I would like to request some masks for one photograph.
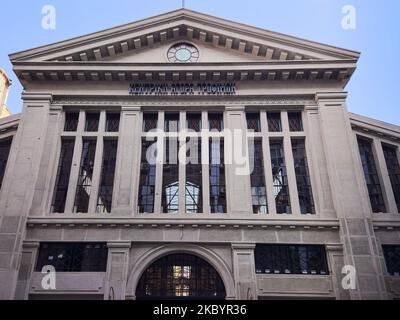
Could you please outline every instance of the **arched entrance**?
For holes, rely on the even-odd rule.
[[[194,255],[182,253],[178,253],[165,256],[151,264],[144,272],[139,281],[136,291],[136,299],[225,299],[226,295],[225,287],[221,278],[215,269],[209,263]]]

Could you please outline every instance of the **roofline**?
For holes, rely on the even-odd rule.
[[[298,42],[302,42],[302,45],[309,45],[341,55],[346,55],[358,59],[361,53],[356,51],[346,49],[308,40],[301,38],[256,27],[250,25],[221,18],[191,10],[185,9],[176,10],[146,18],[133,22],[109,28],[95,32],[46,45],[10,54],[9,57],[11,61],[33,55],[39,54],[45,50],[60,49],[66,46],[72,45],[78,42],[96,38],[108,37],[113,34],[126,32],[133,28],[144,27],[149,24],[159,23],[165,20],[169,20],[175,18],[187,18],[209,20],[207,21],[214,20],[214,24],[222,24],[233,28],[236,33],[239,29],[242,32],[248,33],[254,36],[255,32],[258,37],[262,36],[272,38],[281,41],[283,40],[294,43]]]
[[[351,121],[359,123],[362,127],[362,125],[372,126],[377,128],[377,130],[382,129],[386,130],[400,134],[400,126],[375,119],[361,115],[349,112],[349,117]]]

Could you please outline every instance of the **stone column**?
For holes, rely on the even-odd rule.
[[[129,257],[129,253],[131,246],[131,242],[107,242],[108,249],[108,253],[107,270],[105,287],[104,298],[106,300],[125,300],[127,281],[128,275]]]
[[[245,110],[244,106],[226,106],[226,126],[224,144],[225,152],[226,172],[227,202],[228,214],[245,214],[252,215],[252,208],[250,178],[248,170],[249,161],[248,158],[248,146],[246,134],[247,132],[247,127],[245,115]]]
[[[327,163],[327,167],[335,210],[340,223],[340,235],[344,247],[343,254],[344,264],[354,266],[356,271],[356,289],[348,291],[351,299],[383,299],[387,298],[382,269],[379,263],[380,258],[372,224],[371,213],[368,196],[365,192],[365,188],[361,187],[364,182],[361,165],[358,153],[358,147],[352,131],[345,102],[347,93],[321,93],[316,96],[321,120],[321,135]]]
[[[236,298],[240,300],[256,300],[257,298],[256,282],[254,253],[255,245],[254,243],[232,243],[233,262],[234,278],[236,289]]]
[[[3,197],[0,201],[0,300],[14,299],[19,267],[22,254],[22,243],[26,228],[26,220],[31,207],[34,193],[34,187],[37,182],[38,176],[48,124],[51,94],[23,94],[24,106],[22,116],[9,158],[9,164],[8,173],[4,181],[2,188],[2,193]]]
[[[137,212],[137,184],[137,180],[139,172],[140,160],[138,151],[141,147],[140,107],[134,106],[122,106],[121,123],[121,131],[118,145],[116,171],[115,190],[115,194],[113,200],[113,212],[119,215],[132,215]]]

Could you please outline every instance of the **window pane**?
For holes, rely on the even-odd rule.
[[[78,213],[88,213],[89,202],[91,191],[93,175],[94,162],[95,158],[96,146],[96,139],[84,139],[82,146],[82,151],[78,181],[73,212]]]
[[[210,201],[211,213],[226,213],[226,194],[225,175],[224,152],[224,144],[223,140],[219,139],[211,139],[209,146],[209,160],[210,192]]]
[[[108,250],[106,243],[41,243],[39,250],[37,263],[36,264],[36,271],[41,272],[43,267],[49,265],[54,267],[57,272],[106,272]]]
[[[106,132],[117,132],[119,131],[120,121],[120,113],[107,113],[106,116]]]
[[[112,203],[113,191],[115,171],[117,152],[118,144],[118,140],[105,140],[104,143],[102,165],[99,191],[97,204],[96,211],[98,213],[111,213]]]
[[[320,245],[279,245],[257,244],[255,250],[255,265],[257,274],[301,274],[324,275],[328,275],[329,272],[325,247]]]
[[[286,166],[285,162],[283,146],[283,140],[271,140],[270,143],[271,163],[272,167],[273,185],[276,208],[278,214],[285,214],[283,213],[291,214],[291,209],[289,191]]]
[[[79,118],[79,112],[67,112],[65,115],[65,124],[64,131],[69,132],[73,132],[77,131],[78,124]]]
[[[301,112],[289,112],[288,115],[289,126],[289,130],[292,132],[299,132],[303,131],[302,119]]]
[[[262,213],[264,214],[268,213],[267,200],[264,169],[262,141],[263,140],[257,139],[252,142],[254,143],[249,142],[249,151],[250,165],[252,169],[250,177],[251,183],[252,203],[253,209],[253,213],[256,214]]]
[[[7,164],[11,146],[12,142],[12,139],[8,139],[0,141],[0,190],[1,188]]]
[[[223,120],[223,114],[221,113],[209,113],[208,116],[209,128],[210,132],[211,130],[218,131],[222,131],[224,127]]]
[[[255,132],[259,132],[261,131],[260,120],[260,114],[258,113],[246,113],[247,127],[248,130],[251,130]]]
[[[143,116],[143,132],[149,132],[149,131],[157,129],[158,123],[158,114],[156,113],[145,113]]]
[[[398,212],[400,212],[400,169],[399,160],[397,156],[397,148],[386,145],[383,145],[383,150],[386,163],[391,183],[397,206]]]
[[[158,141],[147,141],[146,139],[142,139],[141,162],[140,172],[139,195],[139,213],[154,213],[154,205],[156,173],[157,142]]]
[[[165,132],[178,132],[179,130],[179,114],[177,113],[175,114],[165,114]]]
[[[282,130],[281,120],[281,116],[280,112],[268,112],[267,114],[268,128],[269,132],[281,132]]]
[[[90,132],[96,132],[98,131],[99,123],[99,118],[100,114],[98,113],[86,113],[86,120],[85,127],[85,131]]]
[[[379,177],[376,168],[371,142],[365,139],[357,138],[358,142],[360,155],[366,183],[373,212],[379,213],[380,212],[386,212],[386,210],[382,194]]]
[[[57,213],[64,213],[69,181],[73,155],[74,151],[75,139],[66,139],[61,141],[61,148],[59,161],[56,181],[52,204],[52,212]]]
[[[162,200],[162,208],[164,213],[177,213],[179,210],[179,175],[178,152],[178,139],[174,138],[169,139],[165,139],[165,148],[163,171],[163,177]]]
[[[315,214],[315,210],[312,192],[311,182],[310,178],[309,171],[306,154],[305,143],[305,139],[292,139],[292,149],[294,161],[295,170],[297,186],[298,193],[301,212],[303,214]]]
[[[387,270],[390,275],[395,276],[400,276],[400,245],[383,245],[383,249],[386,265]]]
[[[186,116],[187,128],[196,132],[200,132],[202,127],[201,124],[202,120],[201,118],[201,114],[194,114],[188,113]]]
[[[186,212],[191,213],[198,213],[203,211],[202,200],[203,199],[202,192],[202,179],[201,146],[201,139],[197,138],[191,138],[187,140],[186,148],[187,146],[186,182],[185,191]]]

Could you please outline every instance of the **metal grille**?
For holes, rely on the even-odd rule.
[[[61,148],[59,161],[56,181],[52,204],[52,212],[57,213],[64,213],[67,194],[70,176],[71,167],[72,163],[72,159],[74,151],[75,139],[63,139],[61,143]]]
[[[69,112],[65,114],[65,124],[64,131],[69,132],[73,132],[77,131],[78,124],[79,118],[79,113],[77,112]]]
[[[266,188],[263,158],[262,139],[256,139],[253,144],[249,144],[250,164],[252,165],[253,169],[250,176],[251,184],[252,201],[253,211],[254,214],[258,214],[262,213],[264,214],[268,213]]]
[[[174,114],[176,113],[172,114],[165,114],[165,126],[164,128],[165,132],[178,132],[180,128],[179,127],[179,115],[178,113]]]
[[[382,212],[386,212],[386,210],[382,194],[382,191],[378,174],[375,163],[371,142],[365,139],[358,137],[358,142],[360,155],[365,178],[369,194],[370,201],[373,212],[377,213]]]
[[[9,155],[12,142],[12,139],[8,139],[0,141],[0,188],[1,190],[2,183],[4,176]]]
[[[41,272],[43,267],[49,265],[54,267],[57,272],[106,272],[108,250],[106,243],[41,243],[39,250],[38,258],[36,266],[36,271]]]
[[[202,119],[201,118],[201,114],[190,114],[190,113],[186,115],[187,128],[196,132],[200,132],[201,130],[201,123]]]
[[[283,145],[283,141],[279,140],[270,140],[270,147],[271,161],[273,181],[273,185],[276,208],[278,214],[291,213],[291,209],[289,191],[287,175],[287,170],[286,170],[284,154]]]
[[[315,214],[315,210],[312,191],[311,183],[306,154],[305,143],[304,139],[292,139],[292,149],[294,161],[295,171],[300,207],[302,214]]]
[[[153,213],[154,211],[155,185],[156,175],[156,161],[157,141],[147,141],[143,139],[142,143],[140,175],[139,194],[139,212],[144,213]]]
[[[75,199],[74,208],[75,213],[88,213],[89,202],[91,191],[93,175],[94,162],[95,158],[96,146],[96,139],[84,139],[83,141],[79,175]]]
[[[390,146],[386,145],[383,145],[383,150],[386,163],[391,183],[395,199],[397,206],[398,212],[400,212],[400,167],[399,160],[397,156],[397,148],[395,147]]]
[[[164,213],[177,213],[179,210],[179,175],[178,152],[178,146],[179,146],[177,138],[165,139],[165,161],[163,167],[163,178],[162,201],[162,209]]]
[[[117,132],[119,131],[120,121],[120,114],[118,113],[107,113],[106,118],[106,132]]]
[[[248,130],[252,130],[255,132],[259,132],[261,131],[260,120],[260,114],[258,113],[247,113],[246,116],[247,124],[247,128]]]
[[[207,262],[195,256],[187,254],[172,254],[158,260],[151,265],[143,274],[138,284],[136,291],[136,295],[137,299],[225,299],[226,293],[224,285],[222,280],[215,269]]]
[[[98,198],[96,209],[96,213],[110,213],[112,208],[112,203],[113,189],[115,173],[116,160],[118,144],[117,138],[112,140],[105,140],[104,143],[103,157],[100,182]]]
[[[301,112],[289,112],[288,114],[289,128],[291,132],[299,132],[303,131],[302,119]]]
[[[211,213],[226,213],[226,192],[225,175],[224,152],[224,141],[219,139],[212,139],[209,144],[209,155],[210,159],[209,163],[210,189],[210,203]]]
[[[280,132],[282,131],[281,118],[281,114],[278,112],[268,112],[267,115],[268,124],[268,128],[269,132]]]
[[[223,122],[223,114],[218,114],[210,113],[208,116],[209,128],[210,132],[211,130],[218,131],[222,131],[224,127]]]
[[[202,200],[203,199],[202,192],[202,169],[201,156],[202,158],[201,149],[201,140],[197,138],[187,139],[187,145],[189,144],[187,157],[186,174],[185,197],[186,208],[186,212],[191,213],[198,213],[203,211]]]
[[[86,117],[85,130],[87,132],[96,132],[98,131],[99,123],[99,118],[100,114],[98,113],[86,113]]]
[[[144,114],[143,119],[143,132],[149,132],[149,131],[157,129],[158,123],[158,114],[156,113],[153,113],[149,114]]]
[[[255,258],[256,274],[301,274],[324,275],[329,274],[325,248],[324,246],[316,245],[279,245],[257,244],[255,250]]]
[[[387,269],[388,273],[393,276],[400,276],[400,246],[398,245],[383,245],[383,250]]]

